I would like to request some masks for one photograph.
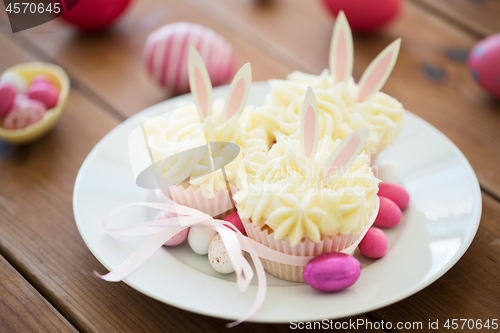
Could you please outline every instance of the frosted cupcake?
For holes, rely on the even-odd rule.
[[[231,199],[232,193],[236,192],[236,171],[242,162],[243,157],[257,153],[266,154],[268,149],[265,140],[255,135],[255,131],[249,133],[243,129],[239,121],[247,102],[251,79],[251,71],[249,63],[242,67],[233,80],[226,100],[212,104],[212,89],[204,63],[197,52],[193,47],[189,60],[189,73],[191,88],[196,104],[181,108],[162,116],[156,117],[144,123],[143,128],[152,157],[156,165],[156,172],[159,178],[166,180],[169,185],[176,184],[163,189],[175,202],[197,209],[214,216],[229,212],[233,206]],[[235,151],[228,143],[237,144],[241,150],[235,159],[225,159]],[[207,142],[211,143],[208,150]]]
[[[352,77],[353,51],[352,35],[344,14],[340,11],[335,24],[330,51],[330,71],[326,70],[319,75],[311,75],[296,71],[290,74],[286,80],[270,80],[271,91],[266,100],[264,111],[268,114],[278,116],[284,112],[289,113],[288,109],[302,96],[308,86],[312,87],[318,99],[321,100],[321,92],[326,92],[334,94],[340,98],[351,116],[357,115],[362,117],[370,130],[370,137],[365,148],[366,154],[374,156],[392,144],[401,128],[404,110],[402,104],[395,99],[379,91],[389,76],[395,63],[400,48],[400,39],[396,40],[377,56],[365,71],[357,85]],[[297,118],[285,117],[288,122],[297,125]],[[344,116],[346,122],[349,123],[349,117]],[[332,136],[333,139],[344,138]]]
[[[271,248],[284,253],[301,256],[314,256],[327,252],[341,251],[356,243],[372,223],[378,209],[378,200],[377,196],[379,180],[374,176],[369,164],[368,156],[362,151],[367,135],[367,129],[362,129],[352,133],[342,141],[325,137],[318,141],[318,120],[315,102],[310,89],[303,112],[300,141],[278,135],[276,144],[270,149],[267,162],[262,165],[248,185],[236,194],[237,208],[249,237]],[[270,273],[282,279],[293,281],[303,281],[302,275],[303,267],[287,265],[262,259],[265,269]]]

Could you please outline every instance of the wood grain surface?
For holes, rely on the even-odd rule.
[[[120,121],[172,95],[162,91],[147,77],[140,61],[142,46],[147,35],[156,28],[170,22],[187,21],[200,23],[217,31],[233,45],[240,65],[248,61],[252,62],[254,81],[283,78],[293,69],[317,74],[327,67],[329,43],[333,21],[318,1],[276,0],[265,6],[255,6],[256,1],[212,0],[150,0],[135,2],[125,17],[111,30],[94,36],[79,33],[54,21],[21,33],[10,34],[4,8],[0,4],[0,72],[13,65],[32,60],[49,61],[63,66],[71,76],[72,88],[66,109],[55,129],[36,143],[18,147],[0,142],[0,307],[0,331],[62,331],[76,330],[87,332],[223,331],[226,321],[189,313],[151,299],[121,283],[105,283],[91,274],[94,269],[105,271],[84,244],[75,225],[72,208],[72,192],[75,179],[82,162],[96,143]],[[403,102],[406,108],[424,118],[448,136],[463,151],[475,170],[483,190],[483,215],[478,233],[470,248],[459,262],[440,279],[422,291],[398,303],[351,319],[402,322],[457,318],[488,319],[500,314],[500,265],[500,174],[497,169],[500,162],[500,104],[477,86],[470,77],[465,61],[468,51],[478,40],[498,27],[498,1],[438,0],[412,0],[406,2],[404,13],[393,26],[374,36],[354,36],[354,76],[357,80],[371,60],[394,39],[402,36],[403,46],[394,71],[383,90]],[[289,331],[289,325],[243,323],[231,332],[259,331],[270,332]]]

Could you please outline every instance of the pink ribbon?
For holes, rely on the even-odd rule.
[[[206,225],[219,233],[237,277],[237,287],[242,292],[246,291],[254,275],[252,268],[242,253],[242,249],[249,253],[252,259],[258,279],[258,290],[254,301],[247,313],[237,320],[225,326],[233,327],[252,317],[261,307],[265,299],[267,285],[265,271],[260,260],[262,258],[285,264],[297,266],[305,266],[315,256],[295,256],[279,252],[243,235],[234,225],[227,221],[214,219],[209,215],[194,209],[174,203],[171,199],[165,196],[161,199],[170,202],[156,203],[132,203],[119,206],[106,215],[102,223],[103,228],[114,235],[125,236],[139,236],[152,235],[152,237],[120,265],[112,271],[103,276],[94,270],[94,274],[105,281],[118,282],[124,279],[138,268],[156,251],[166,242],[176,234],[193,225]],[[112,216],[121,210],[134,206],[143,206],[174,213],[178,216],[112,229],[108,228],[108,223]],[[341,252],[352,253],[363,237],[360,237],[358,241]],[[363,232],[363,236],[368,230],[375,218],[373,218]]]

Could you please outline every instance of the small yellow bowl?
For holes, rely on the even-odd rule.
[[[31,62],[22,64],[9,68],[4,72],[13,72],[24,78],[28,85],[37,74],[45,74],[50,80],[60,91],[58,103],[55,107],[46,111],[42,119],[31,125],[22,129],[8,130],[0,126],[0,139],[15,144],[23,144],[34,141],[41,137],[53,128],[61,114],[66,103],[70,87],[70,81],[65,71],[60,67],[53,64],[38,62]]]

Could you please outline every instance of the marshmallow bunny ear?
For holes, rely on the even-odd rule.
[[[314,159],[316,155],[319,136],[319,132],[318,109],[316,99],[313,91],[311,87],[308,87],[306,93],[304,100],[302,111],[301,126],[301,153],[311,160],[315,160]]]
[[[351,30],[345,15],[343,11],[340,11],[336,18],[331,41],[329,62],[330,70],[334,83],[341,82],[347,82],[348,78],[352,76],[353,64],[353,42]]]
[[[327,160],[325,166],[328,170],[323,184],[327,184],[339,178],[348,170],[350,166],[359,155],[361,152],[367,139],[369,133],[369,129],[365,127],[358,130],[352,133],[342,140],[339,146],[337,146]]]
[[[250,63],[247,63],[241,67],[241,68],[236,74],[232,82],[227,96],[224,105],[222,113],[222,119],[229,119],[235,115],[239,117],[243,111],[248,99],[252,78],[251,67]]]
[[[189,50],[188,66],[189,82],[190,88],[193,95],[198,113],[201,121],[202,121],[208,116],[212,115],[212,87],[209,75],[203,60],[195,47],[191,46]]]
[[[362,102],[368,100],[374,96],[382,87],[391,73],[397,59],[401,43],[401,39],[397,39],[382,51],[370,64],[363,74],[359,82],[358,102]]]

